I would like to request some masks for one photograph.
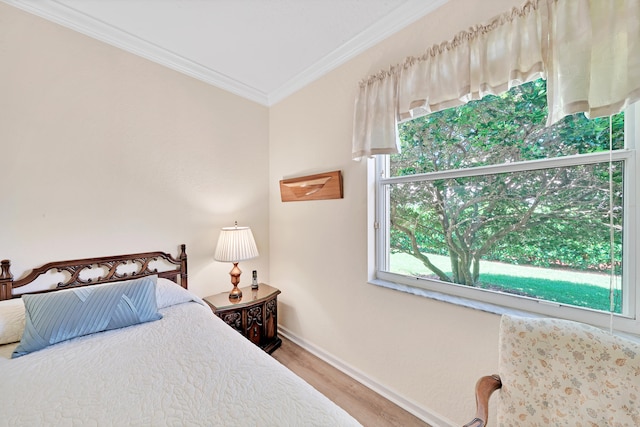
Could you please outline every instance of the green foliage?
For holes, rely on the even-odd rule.
[[[442,280],[474,286],[482,284],[478,261],[488,259],[517,264],[604,271],[610,268],[609,239],[609,164],[592,164],[494,175],[487,174],[391,185],[391,251],[408,253],[419,259]],[[391,176],[411,175],[609,151],[609,118],[589,120],[582,114],[573,115],[547,128],[546,81],[538,80],[514,88],[498,96],[491,96],[400,124],[401,153],[391,157]],[[614,189],[614,226],[615,258],[620,261],[622,246],[622,209],[623,163],[613,163],[612,178]],[[624,148],[624,115],[618,114],[612,118],[613,149]],[[427,253],[446,255],[451,259],[450,272],[439,270],[429,260]],[[615,266],[618,273],[621,268],[618,261]]]
[[[589,308],[606,312],[610,311],[609,296],[609,289],[590,285],[557,280],[549,280],[537,278],[516,277],[501,275],[481,275],[478,286],[482,288],[511,293],[573,306]],[[621,313],[621,290],[614,290],[614,312]]]
[[[492,262],[488,261],[485,265],[487,272],[481,273],[476,286],[485,289],[555,302],[561,304],[590,308],[608,312],[610,308],[609,301],[609,280],[606,276],[590,273],[577,273],[571,270],[554,269],[550,279],[549,274],[542,269],[519,265]],[[424,277],[415,263],[408,257],[401,254],[393,254],[391,258],[394,272],[417,277]],[[615,313],[621,313],[621,291],[617,288],[614,292],[614,309]]]

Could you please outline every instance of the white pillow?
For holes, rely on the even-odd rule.
[[[0,345],[19,342],[23,333],[25,325],[25,307],[21,298],[15,298],[8,300],[0,301]]]
[[[156,300],[158,309],[165,308],[170,306],[193,301],[205,306],[207,305],[198,297],[176,283],[168,279],[158,277],[156,287]]]

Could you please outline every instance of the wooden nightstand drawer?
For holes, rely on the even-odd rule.
[[[254,290],[249,287],[241,288],[243,295],[240,299],[230,300],[228,291],[218,294],[206,297],[204,299],[216,315],[255,344],[270,353],[280,346],[281,342],[277,332],[277,297],[280,291],[268,285],[260,283],[258,290]]]

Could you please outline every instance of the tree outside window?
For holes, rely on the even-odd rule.
[[[609,287],[612,270],[619,284],[624,272],[623,259],[624,195],[626,162],[624,114],[590,120],[582,114],[573,115],[550,127],[545,126],[547,114],[545,80],[538,80],[515,87],[499,96],[491,96],[403,123],[399,127],[402,152],[389,158],[388,177],[381,180],[388,212],[385,269],[389,272],[541,300],[605,311],[610,310]],[[622,293],[619,288],[615,292],[614,312],[623,312]]]

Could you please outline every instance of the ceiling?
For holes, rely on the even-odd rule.
[[[264,105],[272,105],[387,37],[434,10],[449,0],[0,0],[9,4],[186,74]]]

